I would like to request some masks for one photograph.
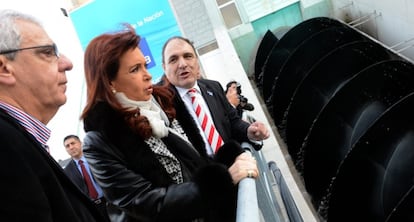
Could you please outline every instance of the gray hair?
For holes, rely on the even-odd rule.
[[[16,49],[20,47],[21,41],[21,37],[19,28],[16,24],[16,20],[23,20],[31,22],[38,25],[42,28],[42,23],[33,16],[9,9],[4,10],[0,10],[0,52],[7,50]],[[16,52],[12,53],[4,54],[8,59],[12,60],[16,57]]]

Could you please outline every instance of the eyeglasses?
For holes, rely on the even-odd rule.
[[[15,49],[0,51],[0,54],[7,54],[16,52],[25,50],[34,49],[47,49],[43,52],[41,52],[47,56],[56,56],[58,59],[60,56],[60,55],[56,44],[54,43],[50,45],[48,45],[36,46],[24,48]]]

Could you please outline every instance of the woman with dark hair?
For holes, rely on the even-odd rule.
[[[93,39],[89,44],[85,52],[85,74],[87,86],[87,103],[82,114],[86,136],[84,140],[84,154],[90,165],[95,178],[101,187],[108,202],[108,212],[112,221],[234,221],[235,216],[237,183],[245,177],[258,177],[258,170],[254,158],[244,152],[236,142],[227,142],[213,158],[207,155],[204,147],[195,147],[176,119],[176,112],[172,103],[174,92],[164,85],[152,85],[151,74],[147,72],[145,59],[138,45],[140,38],[132,27],[127,25],[126,29],[118,32],[103,34]]]

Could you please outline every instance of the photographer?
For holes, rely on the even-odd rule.
[[[241,84],[234,80],[227,83],[225,92],[228,100],[233,106],[233,107],[237,109],[239,116],[241,116],[243,120],[244,120],[251,123],[255,121],[255,119],[249,115],[248,115],[243,111],[245,110],[250,111],[254,110],[254,106],[250,103],[248,103],[248,99],[242,95],[241,94]]]
[[[249,123],[257,122],[256,121],[256,119],[246,111],[254,111],[254,107],[252,103],[248,103],[248,99],[242,95],[241,94],[241,84],[238,82],[233,80],[228,83],[227,83],[225,92],[226,94],[227,99],[232,106],[237,110],[239,116],[245,121]],[[263,141],[250,141],[250,143],[256,150],[260,150],[263,145]]]

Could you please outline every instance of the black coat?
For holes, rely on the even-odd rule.
[[[87,133],[84,142],[84,154],[88,161],[97,181],[103,190],[106,198],[112,205],[108,211],[111,218],[115,221],[190,221],[195,218],[203,217],[208,221],[234,221],[236,198],[236,188],[232,183],[231,178],[224,165],[216,163],[207,158],[203,147],[194,149],[171,132],[163,141],[180,162],[184,177],[184,183],[177,185],[173,183],[163,166],[159,162],[156,156],[142,138],[132,132],[125,123],[122,117],[105,103],[101,102],[94,107],[90,114],[84,121],[84,126]],[[241,150],[233,149],[228,156],[232,159],[239,154]]]
[[[3,180],[0,184],[0,195],[2,199],[0,206],[0,221],[17,222],[23,221],[62,222],[91,222],[95,221],[99,222],[103,220],[94,205],[72,182],[66,175],[61,167],[30,134],[25,131],[13,118],[0,109],[0,176]]]
[[[80,190],[87,195],[89,194],[88,189],[86,184],[80,171],[78,170],[76,162],[72,159],[66,166],[64,169],[65,172],[70,179],[77,185]]]

